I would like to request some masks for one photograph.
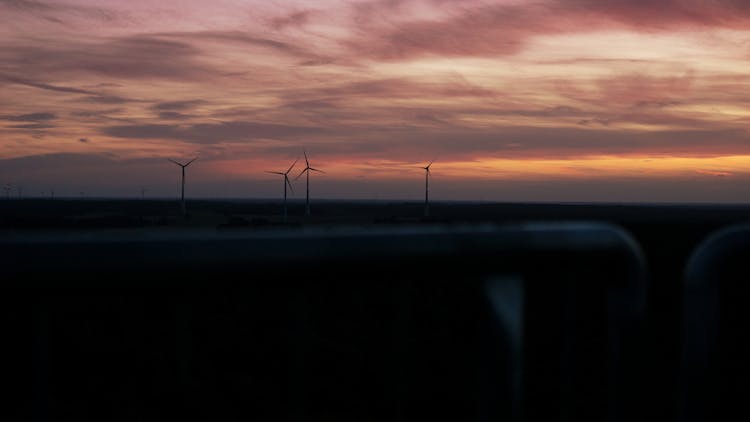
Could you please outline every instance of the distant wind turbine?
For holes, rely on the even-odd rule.
[[[430,169],[431,165],[433,164],[434,160],[433,160],[426,166],[422,168],[425,170],[425,199],[424,216],[429,218],[429,181],[431,176]]]
[[[197,157],[184,164],[171,159],[167,159],[171,162],[181,167],[181,208],[183,216],[187,215],[186,211],[185,196],[184,197],[185,189],[185,169],[193,162],[198,159]]]
[[[310,215],[309,194],[309,189],[310,171],[315,171],[325,173],[321,170],[311,167],[307,156],[305,151],[303,151],[305,159],[306,166],[295,179],[296,181],[302,174],[307,173],[306,188],[306,196],[305,215],[308,216]]]
[[[293,189],[288,177],[288,175],[294,167],[298,161],[298,158],[288,169],[286,172],[280,172],[266,171],[266,173],[276,174],[284,176],[284,191],[283,212],[283,220],[285,224],[287,221],[287,186],[293,193]]]

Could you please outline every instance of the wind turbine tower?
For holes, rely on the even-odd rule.
[[[183,216],[187,215],[186,211],[185,196],[184,197],[185,191],[185,169],[193,162],[198,159],[197,157],[184,164],[183,164],[171,159],[167,159],[171,162],[181,167],[181,208]]]
[[[309,216],[310,214],[309,193],[309,189],[310,171],[315,171],[325,173],[321,170],[311,167],[307,156],[305,151],[303,151],[306,163],[306,167],[302,171],[295,179],[296,181],[302,174],[306,173],[306,197],[305,212],[305,216]]]
[[[265,171],[268,173],[282,175],[284,178],[284,184],[283,217],[283,222],[286,223],[287,221],[287,186],[293,194],[293,189],[288,177],[288,175],[297,163],[298,159],[288,168],[287,172],[281,172]]]
[[[429,211],[429,182],[431,174],[430,172],[430,168],[434,161],[433,159],[427,166],[423,167],[425,171],[425,199],[424,216],[428,218],[430,214]]]

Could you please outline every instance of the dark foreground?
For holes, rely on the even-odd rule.
[[[1,251],[4,262],[3,326],[13,367],[8,379],[17,386],[11,396],[11,419],[160,420],[171,418],[326,420],[405,420],[446,418],[464,420],[706,420],[728,408],[746,385],[744,369],[743,315],[745,291],[722,288],[720,309],[711,308],[711,288],[697,291],[687,302],[686,267],[697,246],[716,230],[746,221],[750,207],[485,204],[433,204],[430,219],[421,218],[422,203],[322,202],[314,205],[312,218],[300,218],[302,204],[292,204],[289,224],[281,224],[278,203],[191,201],[187,220],[173,201],[20,200],[0,202]],[[697,323],[683,316],[685,302],[699,316],[697,324],[714,330],[685,330]],[[722,272],[702,266],[695,285]],[[726,361],[722,369],[704,370],[716,359]],[[741,252],[724,269],[746,262]],[[698,364],[685,369],[685,355]],[[708,392],[720,391],[723,402]]]

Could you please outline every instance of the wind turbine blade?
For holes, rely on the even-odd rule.
[[[304,174],[304,173],[310,169],[308,168],[310,167],[306,168],[300,172],[298,176],[296,176],[294,180],[296,180]]]
[[[285,173],[288,174],[293,168],[299,160],[300,159],[296,159],[295,161],[289,168]]]
[[[288,177],[285,174],[285,180],[292,194],[294,194],[294,190],[290,182]]]
[[[198,159],[198,157],[195,157],[195,158],[191,160],[187,163],[184,166],[186,167],[190,165],[190,164]]]
[[[306,150],[303,150],[303,153],[305,158],[306,166],[309,167],[309,163],[308,158],[306,154]]]
[[[318,172],[325,173],[324,171],[314,168],[310,167],[309,170],[317,171]]]
[[[266,173],[275,174],[283,175],[285,174],[281,172],[265,171]]]
[[[183,165],[180,163],[172,159],[170,159],[168,158],[167,160],[177,165],[182,167]]]

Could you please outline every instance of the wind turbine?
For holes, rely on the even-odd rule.
[[[309,187],[310,171],[315,171],[325,173],[321,170],[311,167],[307,156],[306,151],[302,150],[304,154],[306,165],[305,169],[294,179],[297,180],[302,174],[307,173],[306,188],[306,198],[305,215],[308,216],[310,215],[309,194]]]
[[[171,162],[181,167],[181,208],[183,216],[186,216],[186,209],[184,193],[185,193],[185,169],[193,162],[198,159],[197,157],[184,164],[183,164],[171,159],[167,159]]]
[[[288,175],[294,167],[298,161],[298,159],[293,162],[286,172],[280,172],[266,171],[266,173],[276,174],[284,176],[284,192],[283,213],[283,220],[285,224],[287,221],[287,186],[293,193],[293,189],[288,177]]]
[[[427,166],[423,167],[425,171],[425,201],[424,216],[429,218],[429,182],[431,174],[430,172],[430,168],[434,161],[433,159]]]

